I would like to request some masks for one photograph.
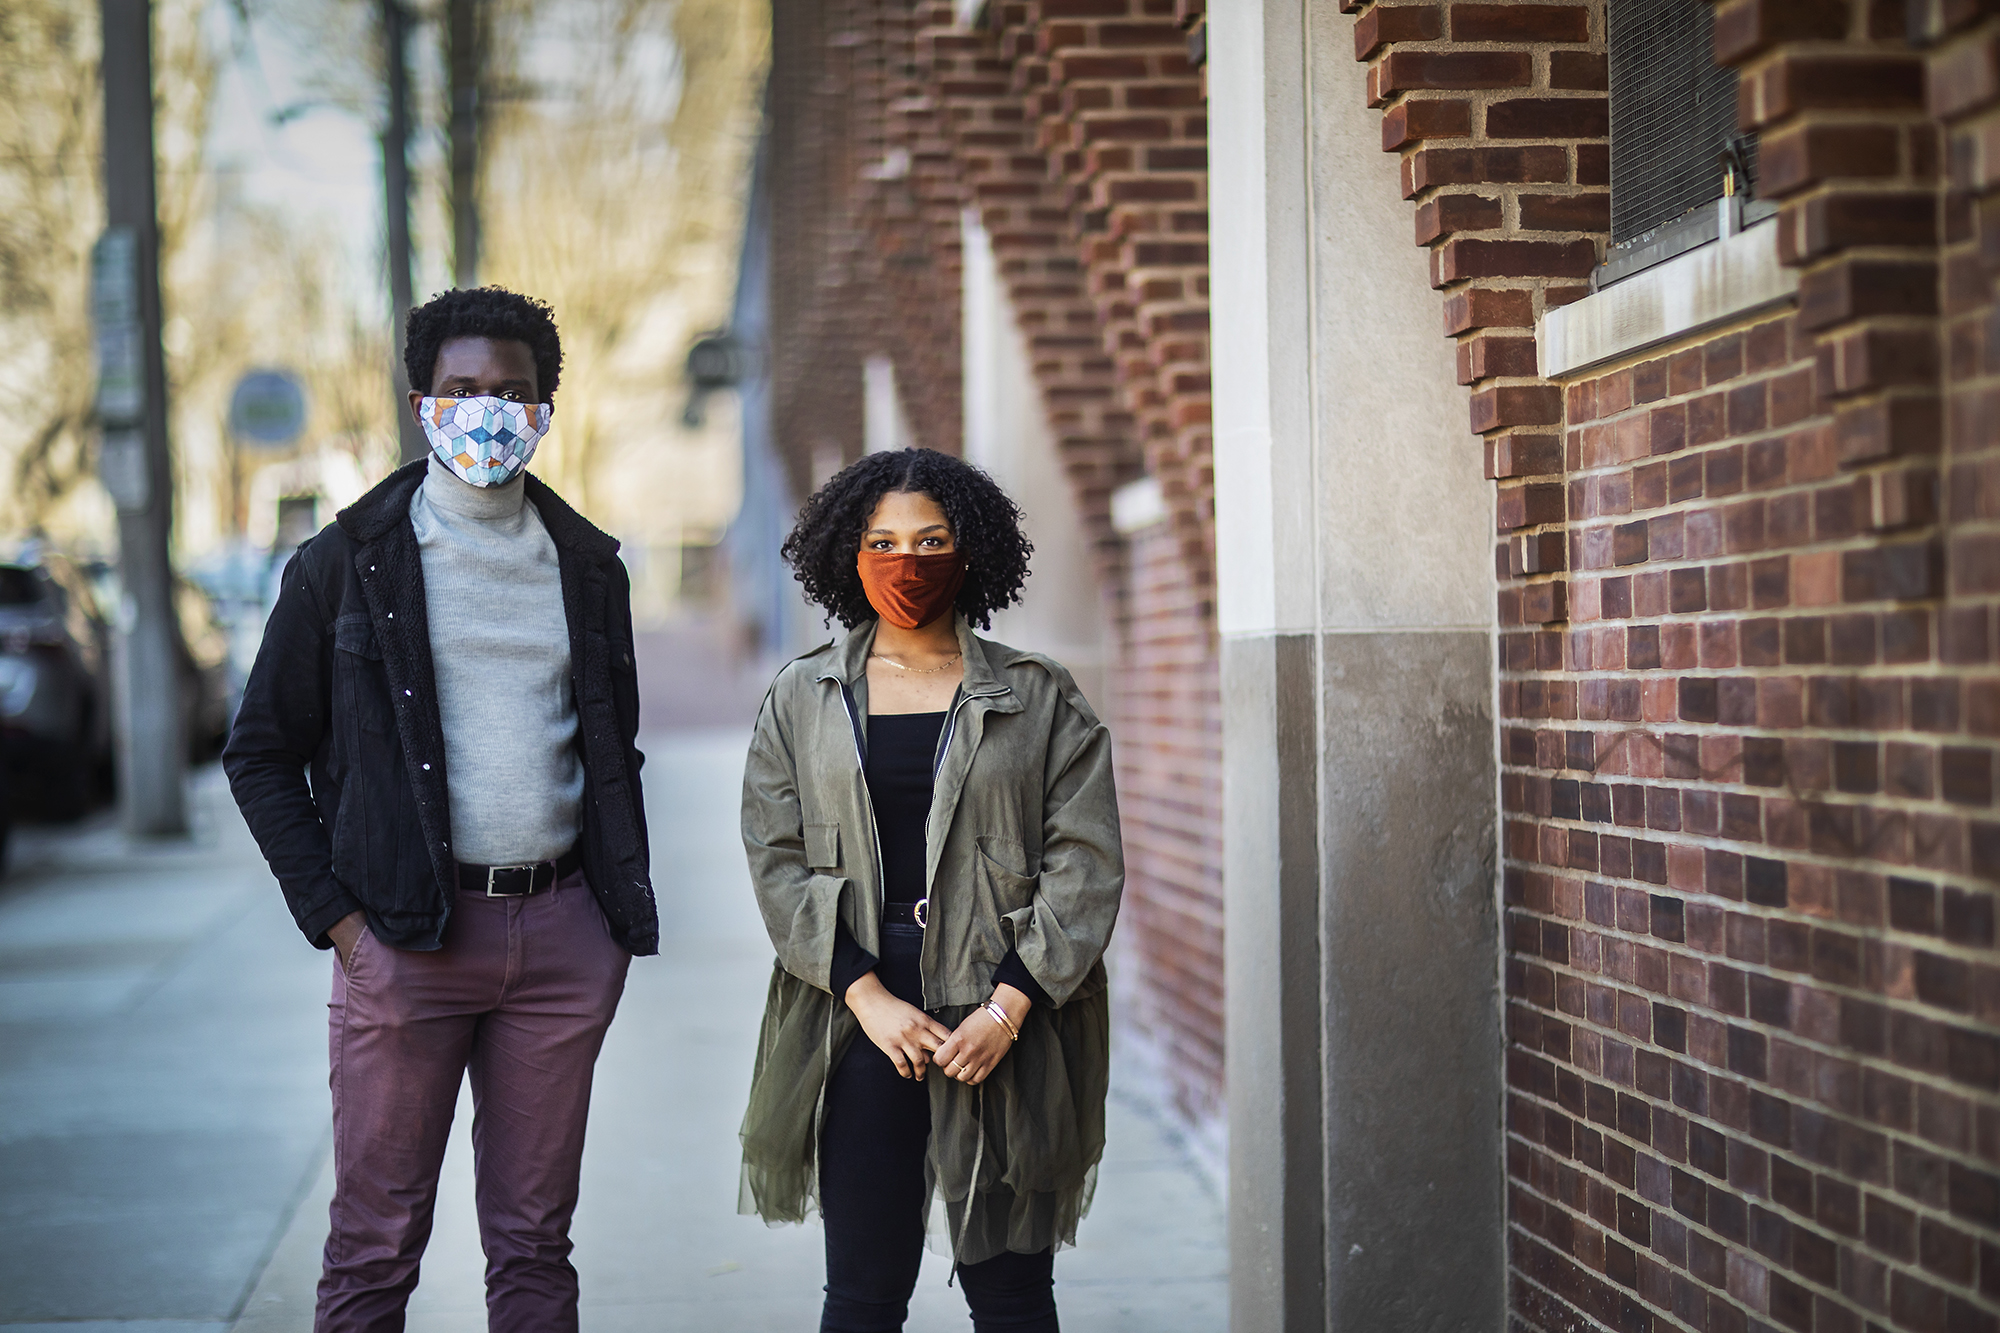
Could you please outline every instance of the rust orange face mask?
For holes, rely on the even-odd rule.
[[[858,570],[868,601],[886,623],[911,631],[929,623],[950,610],[966,576],[967,564],[963,553],[924,554],[865,551],[858,552]]]

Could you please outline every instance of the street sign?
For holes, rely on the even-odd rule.
[[[137,427],[106,428],[101,437],[98,464],[99,480],[120,511],[137,512],[145,510],[151,501],[150,470],[147,462],[144,431]]]
[[[107,425],[129,425],[141,422],[145,414],[145,363],[139,292],[139,245],[136,228],[115,225],[103,231],[91,254],[91,306],[98,375],[95,405],[98,418]]]
[[[141,319],[138,291],[138,241],[136,229],[129,226],[112,226],[102,233],[92,252],[92,319],[98,325],[136,323]]]
[[[282,448],[294,442],[303,430],[305,422],[305,395],[299,380],[289,371],[264,369],[250,371],[239,381],[232,395],[229,415],[230,431],[242,443],[255,447],[273,449]]]

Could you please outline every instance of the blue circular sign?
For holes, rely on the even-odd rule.
[[[303,388],[296,376],[285,370],[263,369],[248,372],[238,383],[231,397],[229,419],[231,432],[242,442],[260,447],[277,448],[291,444],[303,432],[305,421],[305,397]]]

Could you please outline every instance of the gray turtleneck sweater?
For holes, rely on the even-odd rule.
[[[420,552],[438,706],[443,728],[453,853],[460,862],[503,866],[551,860],[569,850],[578,836],[583,783],[567,628],[555,547],[533,505],[526,502],[524,478],[491,489],[469,485],[434,456],[409,510]]]

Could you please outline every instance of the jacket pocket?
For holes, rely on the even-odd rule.
[[[348,614],[335,621],[335,702],[348,714],[348,721],[360,730],[375,735],[395,734],[395,719],[381,652],[368,617],[364,614]]]
[[[1038,882],[1028,850],[1018,842],[993,835],[982,835],[976,839],[977,862],[978,910],[971,932],[972,954],[981,961],[997,965],[1016,944],[1017,925],[1031,910]]]
[[[794,975],[823,991],[828,989],[830,965],[841,916],[842,898],[849,892],[850,880],[817,872],[809,877],[798,900],[792,905],[790,921],[780,924],[766,920],[773,928],[774,942],[778,944],[780,961]]]
[[[807,867],[815,869],[830,869],[840,866],[839,823],[808,823],[804,825],[804,838]]]

